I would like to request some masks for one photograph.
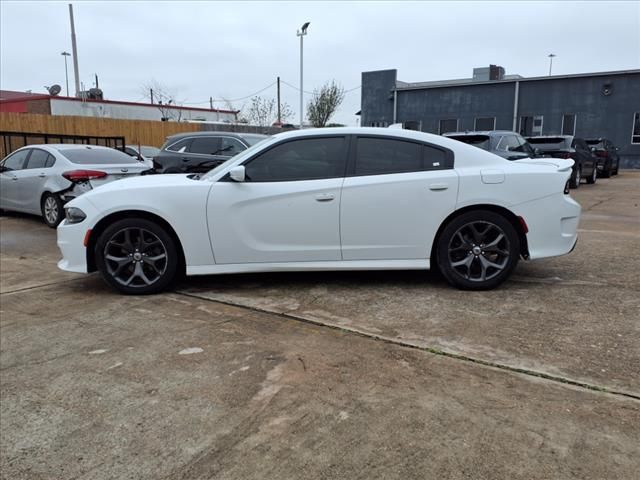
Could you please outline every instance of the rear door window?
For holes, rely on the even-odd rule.
[[[33,149],[26,166],[26,169],[37,169],[46,168],[47,157],[49,156],[49,153],[43,150],[37,149]]]
[[[188,150],[191,153],[214,155],[218,155],[221,154],[221,137],[198,137],[192,139],[191,144]]]
[[[418,143],[393,139],[365,137],[358,137],[357,141],[354,170],[353,175],[358,176],[375,175],[401,173],[450,168],[446,152],[439,149]]]
[[[222,137],[220,148],[220,154],[222,155],[231,157],[245,150],[247,148],[240,141],[235,138],[231,137]]]

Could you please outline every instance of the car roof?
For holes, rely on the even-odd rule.
[[[176,140],[181,138],[206,136],[227,136],[242,139],[244,135],[258,136],[266,138],[268,137],[268,135],[253,133],[217,131],[198,131],[196,132],[185,132],[172,135],[168,136],[166,140]]]
[[[90,149],[102,149],[115,150],[111,147],[102,146],[98,145],[76,144],[31,144],[20,148],[19,150],[30,148],[40,148],[49,151],[61,151],[73,149],[89,148]]]

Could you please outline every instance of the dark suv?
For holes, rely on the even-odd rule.
[[[570,178],[570,188],[578,188],[582,178],[586,178],[588,184],[596,183],[598,158],[591,151],[584,139],[575,137],[571,135],[558,135],[556,136],[543,136],[527,137],[527,139],[532,146],[553,157],[558,158],[573,159],[575,163],[572,169],[572,174]]]
[[[523,137],[516,133],[511,131],[479,131],[455,132],[445,133],[444,136],[478,147],[500,156],[508,160],[518,160],[528,158],[536,158],[538,154]]]
[[[175,135],[168,137],[159,154],[153,159],[155,172],[160,173],[204,173],[214,168],[242,151],[266,138],[266,135],[223,132],[189,132]]]
[[[610,140],[603,138],[593,138],[585,140],[587,144],[595,155],[601,159],[598,164],[598,175],[604,178],[608,178],[612,175],[618,175],[619,161],[618,148],[614,146]]]

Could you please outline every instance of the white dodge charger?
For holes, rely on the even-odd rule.
[[[147,176],[113,182],[89,192],[65,205],[66,218],[58,228],[58,243],[63,255],[59,268],[74,272],[100,271],[106,282],[125,294],[156,293],[168,287],[179,274],[194,275],[276,271],[419,269],[436,266],[453,286],[465,289],[489,289],[499,285],[511,274],[520,258],[535,259],[566,254],[574,248],[581,207],[567,193],[573,160],[543,159],[512,162],[455,140],[420,132],[374,128],[326,128],[282,133],[260,142],[201,177],[180,174]]]

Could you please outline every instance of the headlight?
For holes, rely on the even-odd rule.
[[[67,224],[74,224],[82,222],[86,218],[86,214],[80,209],[75,207],[69,207],[65,209],[66,219]]]

